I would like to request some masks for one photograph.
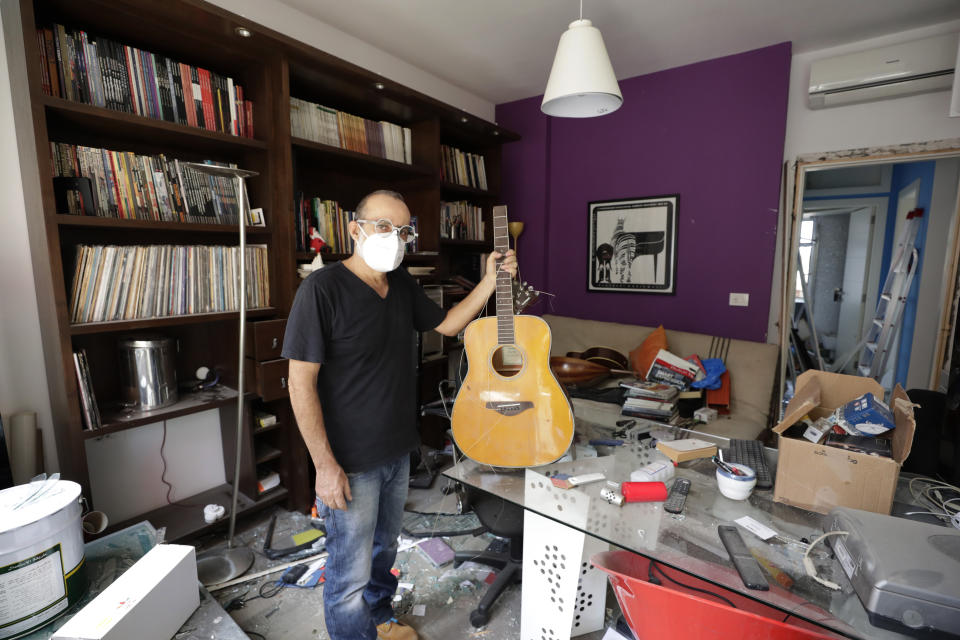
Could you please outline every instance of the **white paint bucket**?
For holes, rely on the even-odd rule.
[[[69,481],[55,481],[48,485],[43,493],[30,502],[21,505],[42,483],[19,485],[0,492],[0,639],[18,638],[46,624],[63,613],[84,595],[88,587],[84,559],[84,547],[81,523],[80,485]]]

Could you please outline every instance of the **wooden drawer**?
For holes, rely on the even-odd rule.
[[[245,355],[259,362],[281,358],[283,339],[286,323],[286,319],[279,319],[247,323],[246,346]]]
[[[265,401],[270,401],[288,397],[288,359],[277,359],[260,362],[247,359],[246,366],[246,380],[247,390],[254,391]]]

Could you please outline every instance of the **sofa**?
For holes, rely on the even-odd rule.
[[[731,398],[730,413],[698,429],[703,431],[727,437],[754,439],[771,423],[770,412],[774,405],[775,381],[779,349],[777,345],[732,339],[725,363],[731,375]],[[572,351],[581,351],[593,346],[609,347],[625,355],[642,343],[655,327],[605,322],[549,314],[542,317],[550,326],[552,334],[551,356],[563,356]],[[683,358],[695,353],[706,358],[715,336],[666,329],[668,350]],[[573,398],[574,413],[578,418],[603,424],[611,424],[619,418],[619,406],[577,398]],[[617,384],[614,379],[605,384]]]

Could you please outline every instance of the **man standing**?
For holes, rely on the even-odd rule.
[[[316,467],[317,513],[324,518],[329,552],[323,598],[327,630],[332,640],[416,639],[415,630],[395,620],[391,604],[398,580],[391,574],[408,486],[410,452],[418,446],[416,420],[415,332],[433,329],[444,335],[455,336],[478,314],[496,288],[497,252],[488,257],[486,277],[457,305],[446,312],[429,299],[409,273],[397,269],[403,257],[405,243],[415,240],[410,213],[399,193],[383,190],[368,194],[357,206],[356,220],[349,223],[349,232],[356,242],[352,257],[317,270],[301,283],[288,320],[282,355],[289,359],[289,394],[300,431]],[[512,249],[498,267],[516,275],[517,265]]]

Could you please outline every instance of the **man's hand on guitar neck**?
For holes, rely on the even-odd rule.
[[[505,258],[500,252],[496,251],[490,253],[487,258],[486,267],[484,278],[493,285],[492,290],[495,290],[496,280],[498,270],[508,271],[513,279],[517,276],[518,264],[514,249],[509,249],[506,253]],[[503,256],[503,261],[500,263],[496,262]]]
[[[331,456],[329,460],[316,465],[316,479],[315,488],[316,494],[324,504],[333,509],[347,510],[347,504],[352,498],[348,478],[339,464]]]

